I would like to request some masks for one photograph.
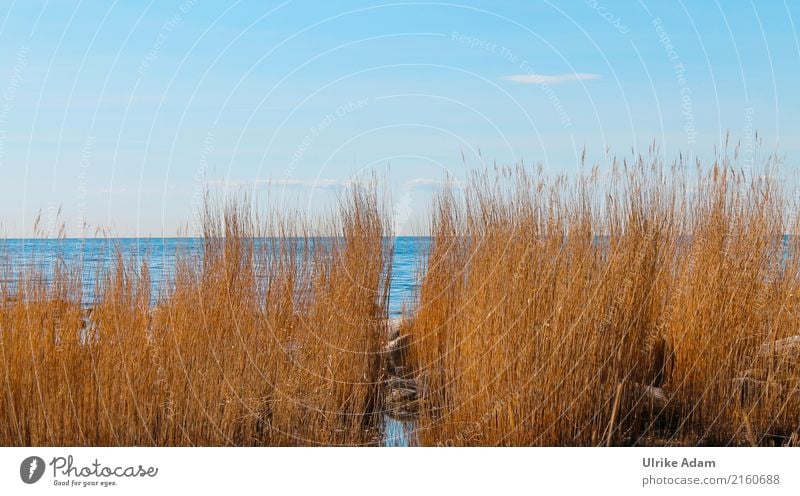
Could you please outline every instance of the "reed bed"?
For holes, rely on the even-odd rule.
[[[743,175],[733,154],[707,167],[678,161],[667,166],[657,159],[616,162],[607,175],[595,168],[574,178],[549,176],[522,166],[475,173],[467,186],[446,188],[435,200],[417,300],[398,327],[387,325],[392,245],[388,218],[375,187],[353,186],[331,217],[312,225],[297,214],[257,213],[247,199],[207,201],[201,251],[181,253],[171,283],[153,295],[149,265],[118,250],[114,263],[92,282],[93,305],[85,307],[83,269],[56,258],[19,270],[7,265],[0,283],[0,446],[217,446],[380,445],[386,411],[413,413],[411,441],[424,445],[484,446],[735,445],[797,445],[800,431],[800,221],[787,194],[772,175],[777,160],[768,159],[764,175]]]
[[[202,252],[181,254],[171,289],[153,296],[147,264],[118,255],[115,264],[96,281],[95,300],[90,313],[81,305],[81,268],[57,264],[52,270],[29,270],[14,275],[16,286],[0,285],[0,379],[3,393],[0,402],[0,446],[140,446],[371,445],[379,442],[382,403],[381,388],[391,246],[387,246],[388,226],[374,190],[353,187],[331,219],[312,227],[298,220],[298,216],[270,214],[261,222],[247,200],[210,202],[203,219],[204,234]]]
[[[438,197],[432,218],[429,254],[415,308],[402,329],[409,334],[409,358],[419,390],[417,434],[422,445],[475,446],[493,445],[588,446],[623,445],[796,445],[800,421],[800,286],[797,243],[797,219],[789,215],[792,205],[776,180],[767,176],[745,177],[737,168],[735,157],[718,159],[710,168],[681,162],[665,166],[659,159],[615,162],[612,173],[602,176],[597,169],[576,178],[551,178],[518,166],[475,175],[465,188],[448,188]]]

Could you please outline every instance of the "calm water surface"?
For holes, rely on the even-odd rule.
[[[96,280],[100,268],[109,268],[114,264],[117,246],[125,258],[148,262],[153,286],[153,294],[157,295],[168,289],[173,279],[178,254],[199,254],[202,250],[202,240],[195,238],[127,238],[123,239],[67,239],[63,240],[41,239],[16,239],[0,240],[0,276],[12,287],[18,274],[26,268],[43,267],[47,273],[57,264],[62,262],[68,267],[82,267],[84,304],[91,305]],[[404,304],[408,304],[418,283],[418,265],[421,253],[427,248],[428,238],[399,237],[394,239],[394,245],[390,299],[390,317],[400,316]]]

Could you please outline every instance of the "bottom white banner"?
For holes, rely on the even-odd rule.
[[[140,494],[150,491],[160,494],[177,491],[264,493],[407,495],[414,494],[545,494],[580,491],[627,494],[799,494],[800,450],[789,448],[413,448],[401,449],[377,448],[0,448],[0,494],[81,494],[88,492],[112,495]]]

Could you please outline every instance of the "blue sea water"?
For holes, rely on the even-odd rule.
[[[58,263],[68,268],[80,268],[82,275],[84,305],[91,305],[96,280],[102,268],[110,268],[116,260],[117,248],[126,260],[147,261],[153,286],[153,295],[161,294],[168,289],[174,275],[178,254],[189,255],[198,254],[202,251],[203,241],[198,238],[135,238],[101,239],[0,239],[0,277],[12,288],[18,275],[26,269],[39,268],[48,274]],[[393,243],[392,272],[390,291],[389,311],[390,317],[400,317],[404,304],[409,304],[418,283],[419,265],[428,243],[428,238],[397,237],[386,241]]]

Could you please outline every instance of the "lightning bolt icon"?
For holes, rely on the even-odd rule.
[[[29,475],[28,479],[31,480],[35,471],[36,471],[37,467],[38,467],[38,463],[36,459],[33,459],[30,464],[29,471]]]

